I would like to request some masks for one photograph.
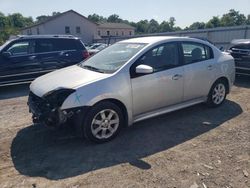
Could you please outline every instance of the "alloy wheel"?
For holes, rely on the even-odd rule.
[[[95,137],[98,139],[107,139],[111,137],[117,131],[120,122],[118,114],[113,110],[111,109],[105,109],[96,114],[92,121],[91,126],[91,131],[94,137]]]
[[[222,103],[225,97],[226,93],[226,89],[224,84],[220,83],[216,85],[213,91],[212,98],[213,102],[218,105]]]

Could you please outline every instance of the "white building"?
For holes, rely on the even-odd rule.
[[[90,43],[97,37],[97,29],[98,25],[82,15],[72,10],[70,10],[63,13],[53,16],[48,19],[44,21],[25,28],[21,30],[21,34],[26,35],[37,35],[58,34],[63,35],[67,34],[69,35],[73,35],[82,39],[83,42]]]
[[[98,25],[98,35],[102,38],[103,38],[111,36],[118,36],[116,37],[123,36],[133,36],[135,33],[135,28],[127,24],[123,23],[103,23]]]
[[[73,10],[70,10],[65,12],[55,15],[44,21],[22,29],[20,34],[27,35],[65,35],[65,34],[69,35],[73,35],[82,39],[83,42],[88,43],[92,43],[94,39],[106,38],[110,36],[129,36],[134,35],[135,28],[126,24],[120,23],[109,23],[97,24],[91,21],[87,18]]]

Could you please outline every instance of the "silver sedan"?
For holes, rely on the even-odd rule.
[[[145,37],[131,39],[119,42],[106,48],[94,56],[79,64],[50,73],[39,78],[32,82],[30,89],[29,103],[30,110],[33,114],[33,121],[51,126],[58,126],[72,119],[80,134],[91,141],[100,142],[108,141],[115,137],[120,131],[123,126],[129,126],[136,122],[149,118],[203,102],[207,103],[211,107],[217,107],[223,103],[234,82],[235,76],[235,67],[233,58],[229,55],[220,51],[213,45],[205,41],[184,37]]]

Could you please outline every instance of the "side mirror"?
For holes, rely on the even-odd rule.
[[[2,53],[3,57],[8,58],[12,55],[11,52],[6,52],[8,51]]]
[[[222,45],[219,49],[221,50],[219,51],[223,51],[224,49],[224,47]]]
[[[136,67],[136,71],[135,72],[139,74],[148,74],[153,73],[153,68],[151,66],[145,65],[141,64],[143,65],[139,65]]]

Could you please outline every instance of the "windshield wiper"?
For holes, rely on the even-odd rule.
[[[81,67],[86,69],[91,70],[97,72],[104,73],[106,72],[102,70],[92,66],[86,65],[80,65]]]

